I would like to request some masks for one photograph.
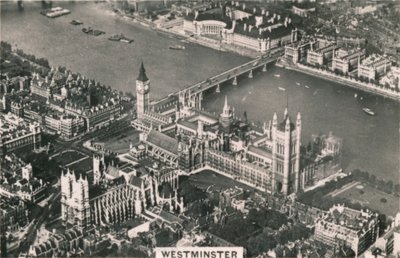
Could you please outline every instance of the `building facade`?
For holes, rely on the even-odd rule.
[[[39,124],[35,122],[31,123],[26,122],[21,118],[10,113],[5,115],[0,113],[0,154],[2,155],[13,152],[23,150],[34,150],[40,147],[41,141],[41,129]]]
[[[215,9],[205,10],[201,12],[197,11],[186,16],[184,20],[184,24],[183,28],[186,33],[202,36],[212,35],[219,37],[221,41],[227,44],[248,48],[260,52],[264,52],[270,49],[278,47],[297,41],[298,31],[292,24],[290,18],[285,18],[278,14],[274,13],[270,13],[264,9],[252,8],[247,8],[244,2],[241,7],[237,2],[225,2],[220,9]]]
[[[377,238],[379,233],[378,218],[378,214],[372,212],[368,210],[356,210],[340,205],[334,205],[323,217],[316,220],[315,225],[315,231],[314,236],[316,240],[321,242],[330,246],[341,246],[345,245],[351,248],[357,256],[363,253],[368,247],[374,243]]]
[[[346,49],[338,49],[340,50],[336,51],[332,60],[332,70],[334,71],[338,71],[344,74],[346,74],[353,71],[358,69],[358,63],[366,58],[365,50],[356,49],[349,51],[344,50]]]
[[[167,202],[171,211],[177,209],[183,212],[183,199],[178,197],[176,192],[178,185],[178,175],[173,169],[153,171],[153,175],[149,173],[148,169],[141,167],[137,167],[136,163],[128,162],[124,162],[116,165],[112,164],[105,164],[104,157],[95,156],[93,159],[93,181],[88,180],[87,176],[78,174],[69,170],[62,172],[61,179],[61,208],[62,220],[65,225],[73,225],[82,230],[92,225],[103,225],[121,223],[125,221],[141,215],[149,208],[155,205],[162,205]],[[170,187],[171,191],[167,194],[162,190],[166,187]]]
[[[392,64],[390,60],[384,56],[374,55],[372,55],[362,61],[358,66],[358,77],[363,78],[370,80],[376,80],[383,75],[385,75],[390,69]]]

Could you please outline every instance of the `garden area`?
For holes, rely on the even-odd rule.
[[[118,134],[112,135],[111,135],[105,139],[100,141],[95,141],[94,144],[104,145],[109,150],[114,153],[125,153],[129,151],[130,144],[131,142],[134,144],[138,142],[139,142],[139,134],[135,129],[131,128],[128,129]]]
[[[55,156],[53,156],[53,160],[54,158],[61,166],[65,166],[69,165],[69,164],[84,158],[87,158],[87,155],[84,154],[74,150],[70,150],[62,152],[61,153]]]
[[[381,213],[394,216],[399,210],[399,206],[398,205],[400,197],[395,196],[384,192],[370,186],[366,184],[360,184],[354,185],[350,188],[343,191],[337,195],[340,198],[344,198],[349,200],[353,203],[359,203],[361,206],[370,208],[370,209],[378,211]]]

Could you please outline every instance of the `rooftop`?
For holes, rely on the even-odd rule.
[[[171,137],[167,136],[167,135],[155,130],[151,130],[148,135],[147,138],[147,142],[151,143],[171,153],[176,154],[178,153],[178,141],[175,139]]]

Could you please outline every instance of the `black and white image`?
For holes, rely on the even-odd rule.
[[[400,257],[400,0],[36,0],[0,0],[0,257],[34,258],[39,257],[267,258],[281,257]]]

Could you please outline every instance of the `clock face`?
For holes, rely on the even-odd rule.
[[[146,92],[149,88],[150,87],[146,84],[144,87],[144,89]]]

